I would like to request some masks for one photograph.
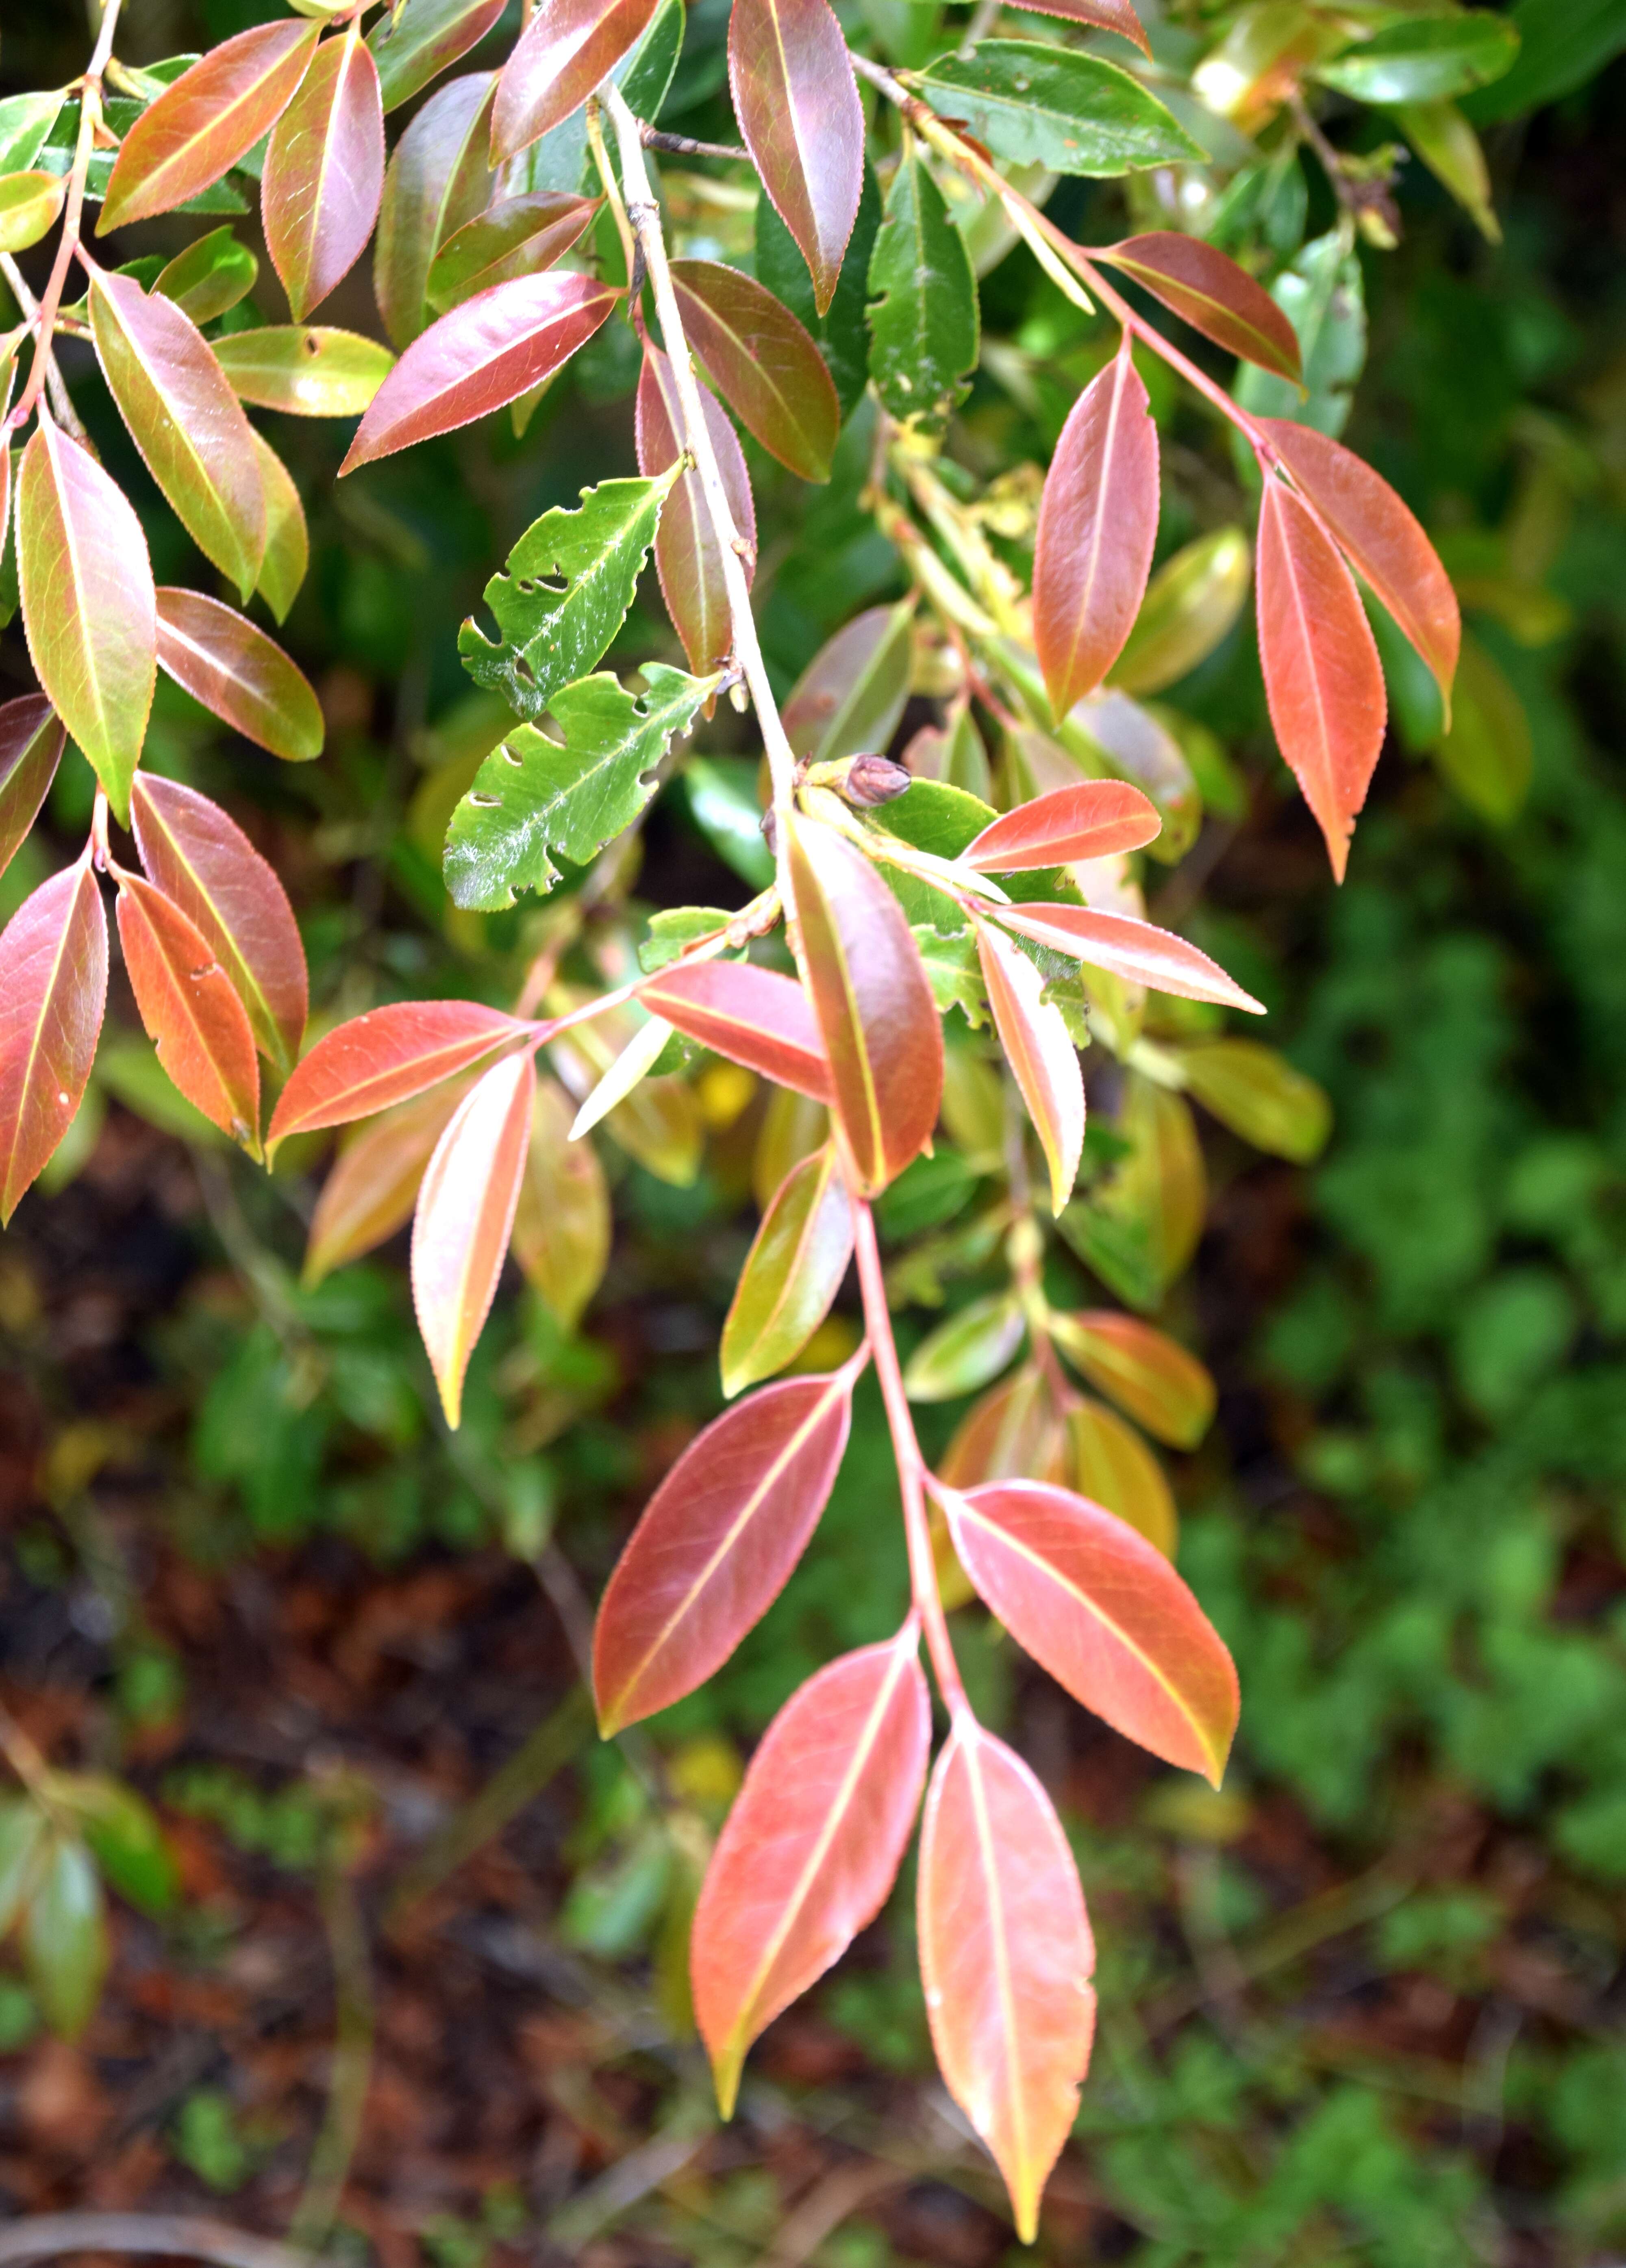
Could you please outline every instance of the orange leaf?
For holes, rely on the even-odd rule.
[[[685,470],[663,507],[655,545],[656,565],[664,603],[695,671],[703,674],[726,665],[733,652],[732,623],[722,571],[721,553],[695,469]],[[636,448],[640,474],[651,478],[667,470],[683,453],[677,438],[683,424],[669,358],[646,342],[635,412]],[[702,389],[702,406],[735,529],[748,548],[742,562],[748,586],[754,575],[756,532],[753,496],[740,443],[721,404]]]
[[[1122,781],[1090,780],[1041,795],[996,819],[960,853],[960,862],[985,873],[1038,870],[1134,850],[1154,839],[1163,824],[1153,805],[1140,790]]]
[[[1170,1336],[1139,1319],[1111,1309],[1052,1316],[1052,1335],[1078,1371],[1158,1438],[1182,1449],[1195,1447],[1213,1419],[1216,1404],[1215,1383],[1204,1366]]]
[[[1165,993],[1264,1013],[1263,1005],[1248,995],[1201,950],[1171,932],[1131,917],[1058,903],[1008,905],[997,909],[1001,924],[1051,949]]]
[[[269,1148],[291,1135],[371,1116],[472,1065],[505,1042],[526,1035],[533,1027],[501,1011],[467,1001],[423,1001],[393,1004],[351,1020],[322,1037],[295,1069],[280,1097],[267,1136]]]
[[[1093,249],[1091,257],[1119,268],[1178,315],[1223,348],[1290,381],[1302,380],[1299,341],[1290,320],[1270,294],[1237,263],[1198,236],[1165,230],[1137,236],[1109,247]]]
[[[458,1427],[466,1368],[491,1305],[509,1243],[529,1140],[536,1078],[533,1057],[523,1049],[487,1071],[460,1103],[434,1150],[419,1193],[413,1226],[411,1270],[414,1303],[449,1426]]]
[[[338,1266],[374,1248],[401,1228],[413,1214],[416,1195],[434,1148],[471,1083],[467,1076],[401,1104],[357,1127],[344,1144],[325,1181],[312,1215],[302,1277],[305,1287],[312,1288]]]
[[[509,159],[570,116],[594,91],[644,33],[654,11],[655,0],[541,0],[504,68],[498,87],[491,134],[493,163]]]
[[[976,931],[980,961],[1000,1042],[1044,1149],[1050,1171],[1053,1211],[1058,1217],[1071,1197],[1079,1166],[1085,1126],[1085,1098],[1079,1057],[1059,1008],[1043,1001],[1044,980],[1031,959],[990,926],[978,922]]]
[[[108,961],[107,924],[97,882],[86,858],[48,880],[26,900],[0,935],[0,1226],[9,1222],[20,1198],[55,1151],[79,1107],[91,1069],[105,1008]]]
[[[127,971],[143,1025],[155,1043],[162,1068],[189,1102],[254,1156],[259,1156],[260,1081],[254,1035],[243,1005],[205,938],[189,918],[149,880],[117,869],[119,931]]]
[[[713,961],[674,964],[644,984],[638,996],[644,1006],[694,1039],[728,1058],[815,1101],[828,1103],[831,1094],[829,1065],[820,1031],[803,989],[791,979],[747,962]]]

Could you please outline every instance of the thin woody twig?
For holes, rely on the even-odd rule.
[[[749,162],[749,152],[742,146],[717,144],[659,129],[645,122],[641,125],[640,137],[644,147],[666,154],[689,157],[706,157],[731,161]]]

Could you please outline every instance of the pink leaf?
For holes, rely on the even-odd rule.
[[[90,1073],[105,1009],[108,962],[107,924],[97,882],[87,858],[48,880],[26,900],[0,935],[0,1225],[9,1222],[22,1196],[53,1155],[79,1107]]]
[[[533,1056],[522,1050],[488,1070],[462,1101],[435,1148],[419,1192],[412,1235],[411,1275],[415,1307],[449,1426],[457,1428],[467,1362],[489,1313],[509,1243],[530,1137],[536,1076]]]

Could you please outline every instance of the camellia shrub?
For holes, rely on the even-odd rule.
[[[1336,436],[1362,357],[1360,242],[1394,242],[1398,135],[1492,235],[1484,160],[1458,99],[1508,71],[1519,41],[1505,16],[1430,4],[1183,6],[1143,21],[1129,0],[1041,0],[1043,16],[884,8],[844,27],[824,0],[732,0],[726,80],[742,145],[692,139],[658,123],[686,41],[681,0],[541,0],[494,55],[502,0],[309,1],[202,54],[136,69],[119,61],[114,0],[81,78],[0,103],[0,255],[21,317],[4,341],[7,607],[18,608],[40,690],[0,709],[0,862],[27,836],[71,739],[98,784],[82,854],[32,893],[0,936],[0,1213],[8,1219],[70,1130],[93,1068],[108,978],[107,890],[134,999],[174,1087],[250,1157],[344,1126],[311,1223],[313,1278],[411,1227],[412,1292],[449,1426],[509,1252],[567,1329],[593,1297],[611,1233],[593,1129],[671,1181],[694,1175],[703,1062],[770,1085],[753,1167],[762,1212],[721,1339],[725,1411],[688,1447],[644,1511],[600,1608],[592,1674],[607,1737],[692,1692],[768,1609],[810,1543],[844,1453],[855,1381],[874,1364],[896,1461],[913,1601],[896,1635],[821,1668],[768,1730],[712,1856],[691,1932],[694,2007],[728,2110],[751,2043],[881,1908],[920,1812],[918,1944],[931,2035],[946,2085],[999,2164],[1024,2237],[1074,2115],[1093,2033],[1093,1940],[1072,1855],[1040,1781],[972,1712],[946,1613],[972,1593],[1078,1703],[1161,1758],[1219,1783],[1240,1710],[1232,1660],[1174,1566],[1174,1498],[1147,1439],[1189,1447],[1213,1416],[1207,1371],[1149,1317],[1192,1256],[1205,1203],[1192,1101],[1264,1149],[1305,1160],[1328,1130],[1321,1091],[1219,1016],[1260,1005],[1196,944],[1145,918],[1142,860],[1178,865],[1235,784],[1213,735],[1158,696],[1218,647],[1255,585],[1259,655],[1275,737],[1341,878],[1386,731],[1387,676],[1445,747],[1460,634],[1453,586],[1411,512]],[[306,964],[283,883],[224,809],[141,761],[158,670],[239,733],[292,763],[320,755],[316,695],[260,620],[287,615],[308,560],[302,498],[249,411],[357,421],[341,475],[484,417],[524,426],[575,359],[614,339],[636,369],[636,477],[605,477],[524,533],[458,641],[466,669],[507,714],[450,814],[444,875],[458,909],[532,907],[508,1000],[397,1000],[307,1036]],[[799,482],[847,477],[906,595],[857,612],[778,699],[752,600],[769,549],[739,431]],[[1043,476],[955,448],[956,415],[975,383],[1032,401],[1042,355],[981,328],[979,279],[1029,259],[1093,357]],[[88,443],[57,363],[79,341],[217,588],[156,587],[141,520]],[[754,894],[743,906],[631,911],[629,847],[658,794],[681,794]],[[1164,503],[1158,423],[1183,398],[1229,435],[1232,494],[1256,498],[1256,531],[1225,520],[1154,562]],[[4,1894],[33,1934],[89,1867],[70,1809],[41,1786]],[[1058,181],[1122,178],[1129,232],[1086,246],[1046,212]],[[899,1358],[892,1314],[1004,1257],[1008,1278]],[[676,643],[631,667],[603,668],[651,559]],[[1045,1253],[1058,1234],[1122,1304],[1062,1313],[1046,1299]],[[311,320],[371,247],[382,341]],[[856,1262],[864,1334],[833,1367],[806,1365]],[[256,255],[232,225],[254,198],[290,321],[258,315]],[[911,1406],[983,1390],[932,1469]],[[750,240],[709,237],[677,180],[723,183]],[[126,228],[196,214],[183,249],[119,260]],[[1330,103],[1364,143],[1341,152],[1320,122]],[[57,233],[37,293],[16,261]],[[948,1725],[937,1759],[922,1644]],[[1306,241],[1311,182],[1331,225]]]

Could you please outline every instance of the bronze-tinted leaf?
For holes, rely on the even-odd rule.
[[[1085,1095],[1078,1052],[1059,1008],[1043,1000],[1044,979],[1030,958],[987,924],[976,924],[979,958],[999,1040],[1044,1150],[1049,1169],[1053,1211],[1058,1216],[1071,1197],[1081,1158],[1085,1123]]]
[[[302,1276],[305,1287],[313,1287],[335,1268],[378,1247],[401,1228],[413,1215],[417,1192],[434,1148],[473,1079],[454,1079],[358,1125],[343,1143],[322,1187],[312,1215]]]
[[[1213,1419],[1217,1398],[1214,1381],[1203,1364],[1167,1335],[1139,1319],[1111,1309],[1052,1315],[1052,1336],[1079,1373],[1158,1438],[1182,1449],[1195,1448]]]
[[[1047,947],[1163,992],[1261,1013],[1266,1011],[1205,954],[1176,934],[1131,917],[1068,905],[1029,903],[997,908],[1000,924]]]
[[[1092,257],[1117,267],[1181,317],[1223,348],[1291,382],[1302,377],[1299,337],[1284,312],[1262,284],[1223,253],[1200,237],[1174,231],[1160,231],[1140,235],[1092,252]]]
[[[711,1860],[695,1915],[689,1950],[695,2019],[711,2059],[720,2108],[732,2115],[745,2053],[769,2021],[830,1967],[884,1904],[907,1845],[925,1778],[931,1737],[930,1703],[912,1620],[896,1639],[842,1656],[819,1671],[786,1703],[759,1745]]]
[[[173,210],[216,182],[270,129],[301,84],[320,31],[319,23],[283,19],[254,26],[214,48],[170,85],[136,120],[125,136],[107,185],[98,234]]]
[[[458,1427],[466,1368],[489,1312],[507,1250],[529,1141],[536,1075],[533,1057],[523,1049],[485,1071],[460,1105],[438,1141],[420,1188],[412,1230],[411,1275],[415,1307],[449,1426]]]
[[[201,932],[160,890],[139,876],[120,871],[117,914],[125,964],[140,1014],[164,1069],[180,1093],[210,1120],[256,1157],[259,1153],[259,1071],[254,1035],[239,998]]]
[[[683,1697],[718,1668],[782,1590],[818,1523],[841,1463],[850,1425],[853,1376],[851,1366],[837,1374],[783,1381],[734,1405],[700,1434],[679,1459],[646,1508],[611,1578],[600,1608],[594,1639],[594,1686],[601,1729],[606,1736]]]
[[[961,863],[986,873],[1040,870],[1129,852],[1153,840],[1162,827],[1156,809],[1140,790],[1123,781],[1092,780],[1038,796],[995,819],[960,855]]]
[[[1127,332],[1122,350],[1078,398],[1065,423],[1046,479],[1039,514],[1034,569],[1034,623],[1035,647],[1053,712],[1060,719],[1102,680],[1128,638],[1145,591],[1156,537],[1159,504],[1159,446],[1146,390],[1133,364]]]
[[[4,873],[32,828],[51,784],[65,743],[65,730],[43,695],[26,695],[0,706],[0,873]]]
[[[18,1201],[50,1159],[78,1109],[91,1071],[105,1008],[108,961],[107,924],[98,886],[87,858],[49,879],[26,899],[0,935],[0,1226],[9,1222]]]
[[[195,592],[165,586],[158,591],[158,659],[166,673],[210,711],[245,737],[290,762],[310,761],[320,754],[324,735],[323,717],[314,692],[297,666],[255,624],[221,602]]]
[[[513,277],[541,272],[553,265],[578,241],[600,209],[603,199],[548,190],[506,199],[464,223],[442,244],[430,266],[426,286],[430,305],[438,313]]]
[[[1178,1539],[1178,1518],[1173,1495],[1160,1463],[1138,1433],[1103,1403],[1085,1398],[1071,1408],[1067,1416],[1067,1478],[1076,1492],[1122,1518],[1166,1557],[1174,1558]]]
[[[656,0],[541,0],[501,74],[492,124],[491,146],[494,164],[510,158],[570,116],[595,90],[644,32],[655,11]]]
[[[773,1375],[795,1359],[826,1317],[846,1274],[854,1246],[852,1211],[833,1146],[828,1145],[794,1167],[773,1199],[747,1258],[722,1332],[720,1357],[724,1392],[731,1397],[750,1385]]]
[[[612,1227],[609,1195],[603,1170],[591,1141],[570,1139],[574,1109],[554,1080],[539,1079],[529,1151],[511,1236],[514,1256],[534,1289],[565,1330],[573,1330],[601,1281],[609,1255]]]
[[[1035,1363],[1029,1362],[994,1387],[976,1403],[957,1427],[938,1464],[938,1475],[947,1487],[964,1490],[987,1480],[1018,1477],[1063,1478],[1064,1447],[1062,1421],[1048,1384]]]
[[[808,984],[829,1062],[837,1125],[862,1194],[875,1194],[894,1178],[930,1140],[940,1102],[944,1066],[941,1032],[933,996],[902,909],[870,861],[828,828],[798,820],[791,829],[791,872]]]
[[[703,1045],[817,1101],[828,1102],[831,1092],[829,1066],[820,1030],[803,989],[794,980],[750,963],[717,961],[674,964],[644,983],[639,994],[645,1006]]]
[[[784,704],[783,721],[794,754],[813,762],[829,761],[860,752],[883,753],[893,737],[908,700],[913,665],[912,605],[909,601],[866,608],[833,634],[813,656]]]
[[[1130,0],[1031,0],[1035,11],[1121,34],[1150,56],[1151,53],[1146,33]]]
[[[432,1000],[394,1004],[373,1010],[339,1026],[319,1040],[293,1071],[279,1099],[268,1133],[269,1148],[291,1135],[372,1116],[477,1063],[504,1042],[518,1041],[533,1028],[500,1011],[469,1001]]]
[[[751,276],[713,261],[681,260],[672,262],[672,275],[689,343],[720,394],[761,446],[805,481],[828,481],[842,420],[834,382],[816,344],[795,315]]]
[[[842,32],[826,0],[733,0],[729,33],[729,69],[734,110],[766,193],[808,262],[819,315],[828,313],[858,206],[863,181],[865,122]]]
[[[1374,640],[1348,568],[1305,504],[1277,478],[1266,481],[1261,512],[1256,579],[1260,652],[1270,716],[1277,743],[1324,835],[1335,879],[1343,880],[1356,815],[1363,805],[1383,741],[1387,713],[1386,688]]]
[[[372,49],[361,40],[359,14],[346,32],[320,47],[297,93],[272,131],[262,180],[262,216],[267,245],[297,323],[329,295],[363,253],[378,217],[385,173],[385,135],[379,77]]]
[[[654,550],[663,600],[694,670],[703,674],[725,665],[732,655],[732,627],[722,572],[721,554],[695,469],[685,471],[664,504]],[[671,365],[666,354],[646,343],[636,406],[636,440],[639,471],[647,478],[664,473],[684,453],[679,441],[682,421]],[[703,392],[702,405],[735,528],[749,549],[742,562],[748,585],[754,575],[756,532],[754,504],[743,453],[726,413],[712,397]]]
[[[476,45],[493,28],[503,13],[504,0],[397,0],[397,4],[379,18],[368,36],[378,68],[385,112],[396,109]]]
[[[388,162],[381,204],[373,261],[374,296],[388,336],[396,349],[405,349],[425,328],[429,275],[440,247],[487,208],[496,182],[489,163],[489,110],[496,84],[492,73],[462,75],[433,94],[409,122]]]
[[[959,1716],[934,1771],[923,1822],[918,1883],[918,1925],[922,1974],[934,2049],[947,2088],[997,2161],[1009,2191],[1019,2239],[1034,2241],[1041,2191],[1073,2123],[1094,2030],[1093,1945],[1072,1855],[1050,1802],[1026,1763],[966,1714]]]

